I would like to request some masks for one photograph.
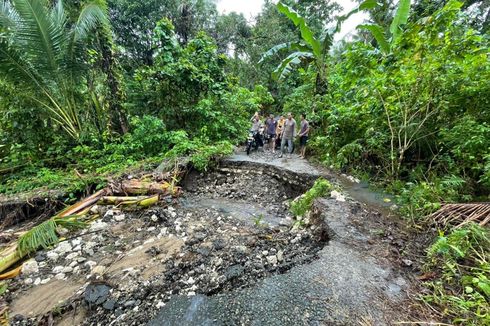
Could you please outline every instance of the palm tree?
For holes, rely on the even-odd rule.
[[[87,72],[87,65],[82,62],[84,55],[84,45],[91,32],[98,26],[109,26],[105,1],[95,0],[86,3],[82,8],[75,22],[70,25],[62,1],[58,0],[53,6],[49,7],[41,0],[0,0],[0,72],[6,80],[17,85],[19,90],[36,102],[49,113],[51,118],[58,124],[72,137],[79,140],[82,124],[83,110],[78,98],[80,86]]]
[[[295,42],[283,43],[275,46],[265,53],[259,62],[260,63],[267,58],[285,50],[292,50],[296,51],[286,56],[272,74],[273,78],[281,80],[287,76],[292,70],[294,66],[303,63],[314,64],[316,68],[316,91],[323,94],[327,88],[327,61],[329,52],[333,43],[333,36],[340,31],[342,23],[352,15],[360,11],[374,8],[377,4],[377,0],[366,0],[353,10],[344,16],[338,17],[336,26],[330,29],[325,31],[321,37],[316,38],[313,32],[308,26],[304,18],[299,15],[296,11],[279,1],[277,5],[278,10],[289,18],[300,31],[302,42]]]

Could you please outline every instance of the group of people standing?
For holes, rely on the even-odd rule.
[[[275,154],[276,147],[276,143],[280,143],[280,153],[279,157],[283,157],[287,145],[288,156],[290,157],[293,151],[295,138],[299,135],[300,147],[300,157],[305,158],[306,145],[308,140],[308,136],[310,128],[305,114],[300,114],[300,122],[299,129],[292,113],[288,113],[286,118],[282,115],[276,120],[273,114],[270,114],[263,124],[261,118],[257,111],[252,118],[252,130],[258,132],[260,131],[262,127],[265,127],[264,133],[269,138],[269,149]]]

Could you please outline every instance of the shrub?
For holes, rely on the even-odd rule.
[[[464,227],[452,231],[446,235],[442,231],[434,244],[429,249],[428,253],[429,261],[425,269],[432,270],[436,267],[442,276],[435,281],[424,284],[432,290],[432,294],[421,297],[426,302],[439,305],[445,317],[449,318],[453,324],[470,325],[490,325],[490,281],[488,277],[490,273],[490,231],[474,223],[472,223]]]
[[[312,205],[314,200],[319,197],[322,197],[326,195],[328,191],[332,189],[330,182],[322,178],[318,178],[315,182],[312,188],[303,195],[292,202],[290,210],[296,216],[303,216],[310,209]]]

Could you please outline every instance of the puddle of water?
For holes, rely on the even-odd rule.
[[[251,224],[259,223],[262,224],[264,223],[270,226],[275,226],[279,225],[283,219],[275,214],[270,214],[267,209],[259,205],[245,202],[241,202],[224,198],[217,198],[215,199],[207,198],[190,201],[184,199],[182,201],[184,208],[210,209],[214,209],[225,215],[230,216],[246,223]]]
[[[368,183],[364,181],[358,182],[360,183],[353,182],[346,178],[342,176],[338,176],[338,180],[339,180],[342,186],[344,191],[352,198],[357,201],[364,203],[368,206],[374,208],[384,214],[389,214],[393,212],[389,209],[394,203],[394,197],[391,195],[383,192],[379,190],[372,189]]]

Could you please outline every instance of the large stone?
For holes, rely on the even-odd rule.
[[[60,255],[63,255],[67,253],[72,251],[72,247],[70,243],[67,241],[63,241],[65,242],[60,242],[56,248],[53,250]]]
[[[277,257],[276,255],[266,256],[267,262],[271,265],[276,265],[278,261]]]
[[[69,254],[66,257],[67,260],[72,260],[78,257],[79,255],[80,257],[80,253],[78,252],[73,252]]]
[[[68,266],[64,268],[63,267],[62,273],[69,273],[73,272],[73,267]]]
[[[65,266],[57,266],[53,268],[52,272],[55,274],[61,273],[63,271],[64,267]]]
[[[90,231],[95,232],[95,231],[99,231],[107,228],[108,226],[108,224],[102,221],[98,220],[98,221],[93,222],[90,227]]]
[[[66,275],[63,273],[59,273],[55,275],[55,278],[59,280],[63,280],[66,279]]]
[[[22,273],[26,275],[31,275],[39,272],[39,268],[38,263],[33,259],[31,259],[29,260],[23,264],[22,269]]]
[[[97,275],[103,275],[106,269],[106,267],[101,265],[97,266],[96,266],[92,269],[92,273],[93,273]]]
[[[114,216],[114,220],[117,222],[120,222],[124,220],[125,218],[125,214],[122,214]]]
[[[98,305],[104,303],[107,299],[110,293],[110,289],[111,289],[108,285],[104,284],[89,284],[86,288],[84,294],[84,299],[89,303]]]
[[[51,251],[47,253],[47,258],[50,260],[54,261],[58,260],[59,256],[59,254],[53,251]]]

